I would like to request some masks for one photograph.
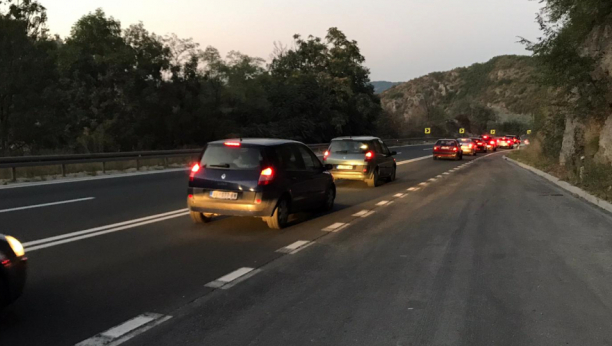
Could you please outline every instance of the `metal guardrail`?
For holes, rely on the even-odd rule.
[[[82,154],[58,155],[25,156],[17,157],[0,157],[0,169],[10,168],[11,172],[11,181],[16,181],[17,177],[16,169],[22,167],[49,166],[60,166],[62,176],[66,176],[66,166],[70,164],[97,163],[101,163],[102,167],[102,172],[106,173],[106,163],[118,161],[136,161],[136,168],[138,171],[141,167],[141,160],[156,159],[164,159],[164,167],[169,167],[168,158],[193,157],[194,159],[201,154],[202,149],[183,149],[179,150],[142,151],[130,152],[106,153]],[[433,138],[405,138],[403,139],[382,139],[389,146],[394,146],[421,143],[434,140]],[[317,154],[322,154],[328,147],[330,143],[308,144],[308,146]]]

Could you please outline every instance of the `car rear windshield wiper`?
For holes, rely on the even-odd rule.
[[[225,163],[221,164],[215,164],[207,165],[207,167],[212,167],[225,168],[229,168],[230,166],[229,164]]]

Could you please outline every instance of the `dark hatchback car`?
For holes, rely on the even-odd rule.
[[[332,176],[328,171],[329,166],[325,167],[317,157],[306,145],[295,141],[276,139],[233,139],[207,143],[199,162],[192,167],[188,188],[188,205],[191,217],[195,223],[209,222],[214,215],[247,216],[262,217],[271,229],[280,229],[286,226],[291,213],[314,209],[332,210],[337,191]]]
[[[382,140],[376,137],[366,136],[354,136],[350,137],[340,137],[332,139],[329,147],[324,156],[324,162],[333,166],[331,172],[334,179],[353,180],[365,181],[371,187],[375,187],[379,185],[382,180],[393,181],[396,177],[396,162],[393,156],[398,153],[389,150]]]
[[[21,295],[25,285],[26,277],[27,260],[23,246],[18,240],[10,236],[0,235],[0,308],[6,307]]]
[[[457,140],[453,139],[439,139],[435,144],[433,148],[433,159],[436,160],[442,158],[452,158],[456,160],[462,160],[463,154],[460,146]]]

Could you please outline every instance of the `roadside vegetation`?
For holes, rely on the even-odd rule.
[[[35,0],[0,0],[0,155],[15,155],[55,153],[78,153],[168,149],[199,146],[211,140],[227,137],[282,137],[313,143],[325,142],[336,136],[354,134],[373,134],[381,113],[380,101],[369,81],[369,70],[363,66],[364,61],[356,42],[349,39],[337,28],[330,28],[324,38],[294,36],[290,46],[275,44],[269,62],[231,50],[224,58],[215,47],[202,48],[191,39],[171,35],[160,36],[148,31],[142,23],[125,26],[99,9],[85,15],[75,23],[69,36],[62,38],[52,35],[46,26],[47,16],[43,3]]]

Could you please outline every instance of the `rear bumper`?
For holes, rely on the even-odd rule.
[[[463,154],[472,154],[477,150],[475,149],[466,149],[464,150],[462,149]]]
[[[460,154],[458,153],[436,153],[432,155],[437,158],[455,158],[459,157]]]
[[[264,217],[271,216],[277,203],[277,199],[262,200],[262,202],[258,204],[252,203],[234,203],[221,200],[215,201],[208,200],[198,201],[197,194],[194,198],[188,198],[188,207],[190,211],[222,215],[235,216],[243,216]]]
[[[368,173],[361,172],[357,171],[347,171],[331,170],[330,172],[335,180],[358,180],[362,181],[367,179],[368,177]]]
[[[27,257],[22,257],[20,258],[12,259],[8,265],[4,265],[2,269],[3,270],[3,274],[6,278],[8,282],[8,301],[6,301],[7,304],[12,302],[21,296],[22,293],[25,286],[26,279],[27,265]]]

